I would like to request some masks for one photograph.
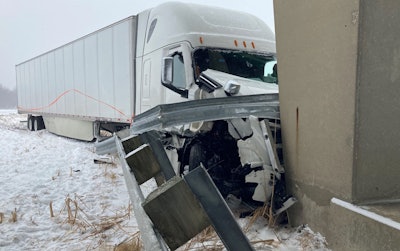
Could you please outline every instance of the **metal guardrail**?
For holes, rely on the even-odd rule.
[[[117,137],[114,133],[114,136],[105,140],[98,142],[95,143],[96,153],[96,154],[101,155],[117,153],[117,147],[115,142],[115,138]]]
[[[184,176],[184,179],[206,212],[214,228],[227,250],[234,251],[255,251],[250,242],[235,219],[233,214],[210,176],[204,167],[201,165]]]
[[[154,251],[152,250],[168,251],[160,235],[156,232],[150,219],[144,210],[142,204],[145,198],[137,181],[131,169],[126,161],[126,154],[123,148],[121,141],[115,136],[111,139],[114,139],[114,144],[118,153],[119,157],[121,161],[122,168],[130,199],[132,202],[133,210],[137,221],[144,247],[144,251]]]
[[[241,96],[235,96],[220,98],[206,99],[196,100],[171,104],[160,105],[141,114],[135,117],[131,126],[131,134],[139,134],[146,131],[153,130],[159,130],[168,127],[202,121],[209,121],[236,118],[243,118],[252,115],[262,118],[280,119],[279,106],[279,98],[278,94],[259,94],[261,95]]]
[[[178,103],[159,105],[141,114],[137,115],[134,119],[130,129],[130,135],[136,135],[153,130],[159,130],[170,127],[180,125],[201,121],[208,121],[248,117],[251,115],[261,118],[280,119],[279,104],[279,94],[258,94],[260,95],[238,96],[234,96],[219,98],[195,100]],[[114,139],[112,138],[94,144],[96,148],[96,153],[100,155],[117,152]]]

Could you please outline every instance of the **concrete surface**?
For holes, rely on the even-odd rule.
[[[377,222],[332,204],[330,200],[334,197],[359,205],[372,204],[377,208],[382,207],[380,213],[385,214],[390,207],[386,204],[400,201],[400,132],[400,115],[400,34],[399,30],[400,16],[400,1],[391,0],[383,1],[349,0],[326,1],[314,0],[275,0],[274,4],[280,96],[281,119],[285,166],[288,188],[300,201],[290,209],[290,218],[294,225],[306,223],[327,237],[327,241],[334,250],[391,250],[400,238],[399,230],[388,229]],[[383,243],[387,238],[385,234],[393,237],[384,249],[377,249],[376,243]],[[400,213],[392,211],[396,218]]]

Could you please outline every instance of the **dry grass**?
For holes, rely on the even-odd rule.
[[[54,215],[53,209],[52,202],[51,200],[49,204],[50,212],[50,217],[52,217],[53,219]]]
[[[225,247],[215,231],[212,226],[209,226],[196,236],[189,241],[184,245],[177,249],[179,251],[198,251],[202,250],[213,251],[220,251],[225,250]],[[141,241],[140,233],[136,232],[132,237],[126,240],[114,247],[113,251],[126,251],[128,250],[139,251],[143,250],[143,244]],[[249,220],[248,224],[244,227],[243,231],[247,233],[251,227],[260,217],[265,218],[271,217],[271,212],[270,207],[264,206],[254,211],[254,213]],[[114,218],[103,219],[101,223],[96,225],[96,230],[92,232],[92,235],[100,234],[105,231],[117,225],[121,222],[121,218],[118,216]],[[275,239],[269,239],[265,240],[261,240],[251,241],[252,246],[264,247],[266,246],[275,247],[275,248],[279,246],[281,242]],[[130,205],[127,209],[127,213],[126,216],[131,216],[129,215],[130,209]]]
[[[216,251],[220,251],[224,249],[224,245],[223,244],[214,230],[212,226],[209,226],[189,241],[184,245],[177,249],[177,250],[182,251],[198,251],[203,250]]]
[[[187,243],[178,249],[180,251],[198,251],[203,250],[218,251],[226,249],[214,230],[210,225],[209,227],[204,230],[192,239]],[[243,233],[248,233],[253,225],[261,218],[266,219],[268,223],[265,227],[269,227],[271,228],[276,226],[277,217],[275,217],[271,208],[267,202],[266,205],[255,210],[252,214],[247,223],[243,228]],[[258,247],[267,246],[278,247],[281,242],[278,237],[278,240],[274,239],[260,240],[251,241],[252,246],[260,246]],[[272,203],[273,198],[272,196],[271,203]]]
[[[67,222],[72,225],[74,225],[75,224],[78,211],[78,204],[76,200],[72,200],[72,199],[68,197],[65,199],[65,203],[67,210],[68,217]],[[73,209],[71,205],[71,203],[73,205]]]
[[[54,217],[56,222],[58,222],[63,225],[70,225],[70,230],[65,232],[62,236],[59,237],[60,240],[68,240],[77,237],[68,236],[78,234],[81,241],[90,240],[89,244],[82,250],[98,250],[102,251],[123,250],[125,249],[118,248],[114,245],[107,244],[107,239],[114,233],[123,231],[123,232],[128,233],[123,224],[124,221],[130,218],[131,205],[128,206],[117,212],[112,212],[112,215],[103,216],[95,215],[89,215],[90,207],[85,204],[82,197],[76,195],[72,197],[68,195],[64,201],[64,205],[60,211],[54,212],[52,202],[49,203],[50,211],[50,217]],[[141,250],[141,248],[135,248],[137,247],[141,247],[140,238],[136,232],[133,237],[117,246],[124,246],[128,245],[135,247],[133,250]]]
[[[52,176],[52,180],[55,180],[58,176],[59,178],[61,173],[60,169],[58,169],[56,175],[54,176]]]
[[[109,161],[111,162],[100,162],[102,161],[96,162],[100,165],[99,166],[103,168],[103,176],[107,178],[111,179],[112,182],[116,182],[118,178],[117,174],[115,170],[118,168],[118,165],[113,157]]]
[[[270,202],[265,204],[263,207],[259,208],[254,211],[247,227],[246,226],[246,230],[254,223],[257,218],[262,217],[268,219],[268,227],[272,228],[276,226],[279,218],[279,215],[274,215],[272,206],[270,205],[273,205],[274,197],[275,179],[274,180],[274,184],[272,187],[272,194],[270,200]],[[280,214],[284,216],[284,213]]]
[[[17,222],[17,216],[16,207],[12,213],[11,212],[11,217],[9,221],[13,223]]]
[[[8,220],[9,223],[13,223],[17,222],[18,219],[17,214],[17,210],[15,207],[14,211],[12,211],[9,219]],[[2,212],[0,212],[0,224],[1,224],[6,221],[5,220],[6,218],[4,213]]]
[[[76,195],[73,197],[67,196],[64,201],[64,206],[58,214],[54,214],[52,202],[49,203],[50,211],[50,217],[65,217],[61,224],[68,224],[73,226],[73,232],[86,233],[84,239],[91,238],[97,236],[98,241],[95,248],[104,247],[106,236],[106,231],[113,229],[122,229],[121,224],[125,219],[130,217],[131,205],[128,206],[123,212],[117,213],[113,216],[107,216],[103,217],[87,215],[88,208],[80,196]],[[202,250],[217,251],[225,250],[225,247],[212,227],[210,226],[204,230],[187,243],[178,249],[181,251],[198,251]],[[119,251],[132,250],[136,251],[143,250],[143,245],[140,237],[140,233],[136,232],[133,236],[114,247],[106,245],[107,250],[114,250]],[[256,210],[253,214],[248,223],[244,228],[244,232],[247,232],[259,217],[267,218],[270,226],[274,226],[276,220],[273,216],[271,208],[267,205]],[[118,178],[116,169],[118,165],[114,163],[102,163],[98,165],[104,170],[101,175],[115,182]],[[258,240],[251,243],[259,246],[266,245],[277,245],[277,240]],[[53,179],[60,175],[58,172]],[[72,167],[69,174],[72,176]]]
[[[268,227],[274,227],[277,219],[273,214],[272,209],[269,205],[265,205],[265,206],[258,208],[254,211],[249,220],[249,221],[245,227],[244,230],[246,233],[251,228],[258,218],[262,217],[268,220]]]
[[[99,203],[103,210],[99,214],[93,215],[92,213],[92,205],[85,202],[85,196],[75,195],[67,195],[61,205],[60,209],[55,209],[55,204],[52,200],[49,204],[49,214],[53,221],[60,223],[62,225],[69,225],[71,228],[58,238],[61,240],[68,240],[77,234],[81,240],[90,240],[90,244],[86,248],[87,250],[92,249],[107,251],[113,250],[117,247],[113,245],[107,244],[107,241],[112,234],[124,232],[128,235],[128,230],[125,229],[133,226],[126,226],[125,221],[131,218],[131,204],[124,208],[111,211],[109,209],[109,204],[105,203]],[[118,171],[118,166],[114,161],[110,163],[102,163],[99,165],[101,172],[97,175],[93,176],[94,179],[98,178],[111,180],[113,183],[117,183],[119,178]],[[61,174],[60,169],[53,175],[52,180],[58,179]],[[69,176],[75,176],[73,168],[69,168]],[[97,200],[102,200],[102,195],[100,194]],[[132,245],[137,242],[129,240]]]
[[[202,250],[215,251],[221,251],[226,249],[222,242],[211,225],[204,230],[184,245],[177,249],[179,251],[198,251]],[[279,246],[280,242],[273,239],[267,239],[269,240],[264,240],[250,241],[253,246],[257,245],[258,246],[272,246],[276,247]],[[248,225],[242,230],[246,233],[250,227],[255,221],[255,219],[261,215],[260,213],[254,215]],[[257,212],[262,212],[264,208],[260,208]]]
[[[106,176],[104,177],[110,178],[113,183],[114,183],[116,182],[118,177],[116,173],[111,171],[108,172],[107,171],[104,175]]]
[[[317,235],[310,230],[306,225],[305,225],[298,227],[297,231],[299,234],[296,239],[298,240],[302,249],[302,250],[306,251],[313,250],[326,250],[324,249],[328,244],[323,236],[322,238],[318,233]]]
[[[105,216],[101,217],[88,215],[85,211],[87,207],[80,197],[76,195],[73,199],[68,195],[65,200],[65,205],[61,210],[56,217],[59,217],[66,214],[66,218],[61,224],[68,224],[74,227],[75,231],[79,231],[81,233],[87,233],[89,230],[89,235],[85,238],[91,237],[102,234],[106,231],[115,227],[120,227],[120,224],[126,219],[130,219],[130,212],[131,208],[130,204],[122,213],[117,213],[113,216]],[[50,216],[53,217],[55,216],[52,208],[52,203],[50,203]]]
[[[308,232],[303,231],[301,235],[300,242],[300,244],[303,250],[306,250],[313,246],[313,238],[315,237]]]
[[[132,237],[117,245],[114,249],[114,251],[140,251],[143,249],[143,245],[141,241],[140,232],[136,232]]]

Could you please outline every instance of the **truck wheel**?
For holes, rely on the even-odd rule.
[[[39,121],[38,123],[38,118],[34,118],[33,121],[33,131],[36,131],[40,130],[38,125]]]
[[[190,150],[189,161],[189,171],[191,171],[200,165],[201,162],[205,168],[206,166],[207,161],[206,157],[206,153],[205,148],[199,143],[197,143],[193,145]]]
[[[45,129],[43,118],[40,116],[38,117],[33,117],[33,130],[36,131],[42,130]]]
[[[28,130],[32,131],[34,130],[34,126],[33,123],[34,125],[34,120],[35,120],[33,116],[28,116],[27,122],[27,126]]]

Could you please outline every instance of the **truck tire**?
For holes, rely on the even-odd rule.
[[[200,166],[200,162],[206,168],[207,168],[206,164],[207,164],[206,152],[204,147],[199,143],[195,143],[191,148],[190,150],[189,159],[189,171],[191,171]]]
[[[33,119],[33,130],[36,131],[42,130],[45,129],[43,118],[40,116],[36,117],[32,117]]]
[[[27,127],[29,131],[33,131],[34,129],[34,124],[33,126],[34,122],[34,117],[32,116],[28,116],[27,123]]]
[[[33,131],[37,131],[40,130],[39,127],[38,122],[39,124],[38,119],[39,118],[34,117],[33,120]]]

